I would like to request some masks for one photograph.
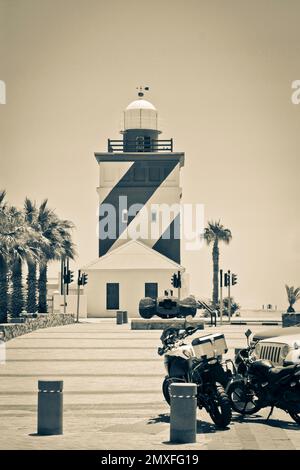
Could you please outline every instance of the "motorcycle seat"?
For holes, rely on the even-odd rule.
[[[269,380],[270,378],[273,382],[274,381],[278,380],[286,376],[291,375],[292,375],[297,367],[296,365],[291,365],[289,366],[279,366],[269,369]]]

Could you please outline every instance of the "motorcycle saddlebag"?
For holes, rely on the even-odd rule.
[[[228,350],[224,334],[212,334],[196,338],[192,342],[192,344],[196,357],[199,358],[206,356],[207,359],[217,358],[215,357],[221,356],[227,352]]]

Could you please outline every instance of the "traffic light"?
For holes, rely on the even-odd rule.
[[[83,286],[87,284],[88,280],[88,275],[85,273],[83,273],[82,278],[82,284]]]
[[[64,276],[64,282],[65,284],[69,284],[73,282],[74,278],[74,272],[69,270],[66,270]]]
[[[224,286],[226,287],[230,286],[230,275],[227,273],[225,273],[224,276]]]
[[[63,283],[66,284],[68,284],[68,273],[66,267],[64,267]]]
[[[178,279],[176,274],[175,272],[172,276],[171,281],[172,286],[176,288],[177,286],[178,288]]]
[[[237,274],[232,273],[231,282],[232,286],[236,284],[237,284]]]

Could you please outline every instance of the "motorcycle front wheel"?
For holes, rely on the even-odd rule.
[[[246,385],[243,380],[238,380],[231,383],[227,391],[228,396],[233,410],[243,415],[249,414],[249,415],[253,414],[257,412],[261,409],[257,402],[258,399],[254,391],[250,385]]]
[[[210,394],[209,407],[208,411],[211,418],[216,425],[217,426],[222,428],[226,428],[229,424],[231,420],[232,416],[231,405],[230,401],[222,385],[217,383],[216,385]]]
[[[172,383],[181,383],[186,382],[185,378],[183,376],[182,378],[178,377],[165,377],[165,378],[162,385],[162,389],[163,395],[169,406],[170,404],[170,388],[169,388]]]

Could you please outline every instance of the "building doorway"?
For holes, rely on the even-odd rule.
[[[107,283],[106,286],[106,309],[109,310],[118,310],[119,308],[119,283]]]

